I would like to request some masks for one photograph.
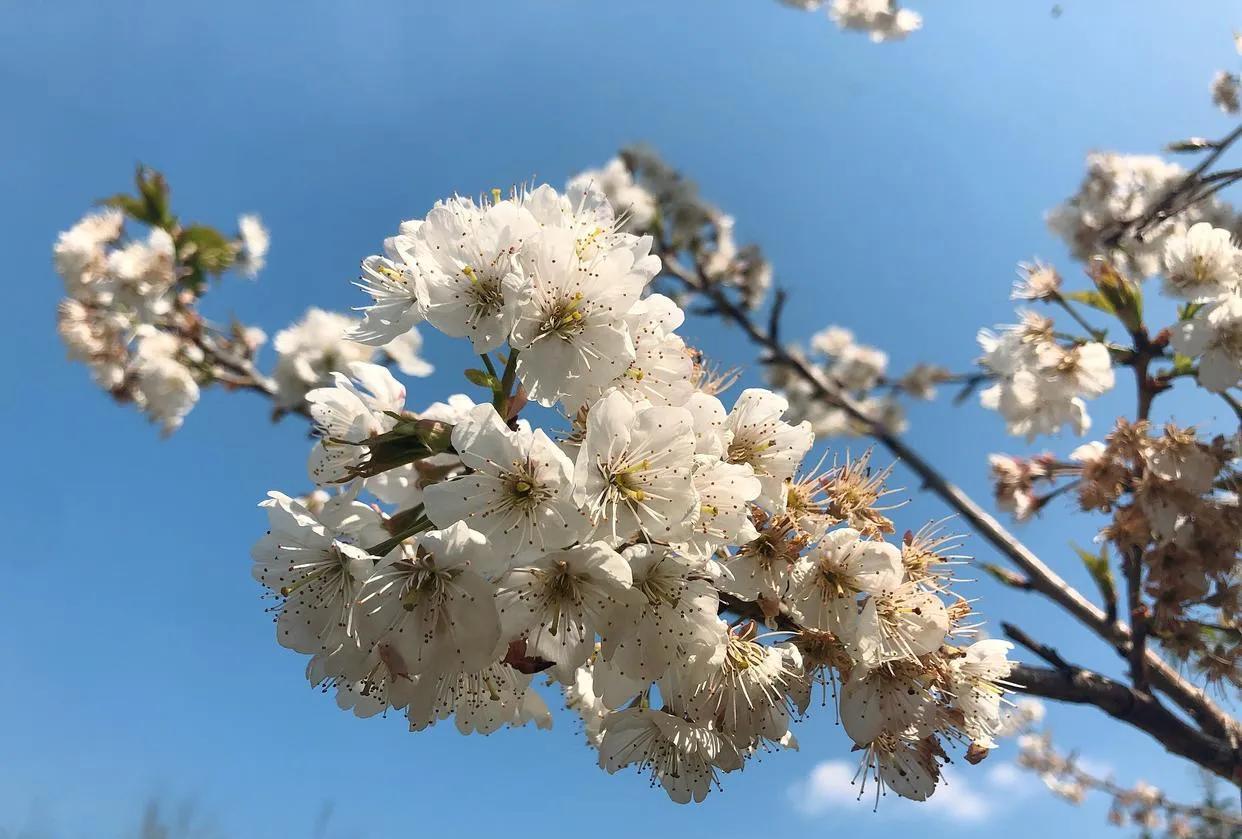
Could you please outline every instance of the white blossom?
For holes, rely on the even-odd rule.
[[[1115,380],[1108,348],[1097,341],[1065,347],[1053,340],[1051,321],[1025,312],[1022,324],[1005,328],[999,335],[986,330],[979,331],[978,340],[985,353],[980,363],[996,378],[995,383],[980,393],[980,404],[1003,414],[1010,433],[1032,439],[1037,435],[1055,433],[1068,424],[1080,436],[1091,426],[1083,398],[1093,398],[1112,388]]]
[[[537,223],[527,210],[511,200],[479,205],[468,199],[457,197],[437,204],[422,222],[406,222],[393,245],[406,266],[418,273],[427,292],[426,318],[433,326],[451,337],[470,337],[476,353],[488,352],[503,346],[516,319],[520,300],[527,282],[521,275],[517,257],[537,230]]]
[[[950,660],[949,688],[955,696],[957,706],[964,716],[963,731],[977,747],[990,749],[998,746],[994,738],[1002,729],[1001,701],[1003,691],[1001,686],[1012,670],[1014,663],[1007,658],[1007,653],[1014,647],[1010,642],[994,639],[983,639],[965,648],[963,656]]]
[[[508,429],[490,404],[476,407],[452,429],[452,444],[462,462],[472,472],[426,488],[424,496],[428,517],[441,527],[462,520],[486,536],[493,550],[506,562],[568,546],[584,535],[591,526],[574,501],[573,463],[542,430]]]
[[[455,725],[462,734],[490,734],[504,726],[517,727],[533,721],[539,729],[551,728],[551,715],[539,694],[530,689],[531,677],[502,664],[493,664],[475,671],[421,676],[411,689],[407,712],[411,731],[423,730],[441,719],[453,716]]]
[[[857,597],[864,593],[875,594],[896,589],[901,581],[902,570],[900,549],[886,542],[866,540],[854,528],[839,528],[825,534],[806,556],[800,558],[793,569],[788,598],[792,611],[803,625],[843,637],[851,637],[857,618]]]
[[[506,638],[526,640],[526,654],[554,663],[553,673],[563,681],[571,680],[575,669],[581,667],[594,652],[597,634],[607,646],[633,634],[641,619],[647,599],[632,587],[632,572],[628,562],[602,541],[550,553],[505,574],[498,582],[499,592],[497,600],[503,633]]]
[[[943,643],[951,625],[946,607],[938,596],[919,587],[916,583],[906,582],[895,589],[882,591],[871,595],[864,602],[856,623],[852,644],[859,660],[865,667],[874,667],[900,659],[912,660],[935,650]]]
[[[428,674],[432,680],[438,675],[483,670],[501,658],[501,638],[494,586],[487,579],[499,570],[486,538],[459,522],[444,529],[425,532],[416,537],[410,549],[399,550],[381,563],[367,579],[358,603],[376,629],[376,638],[389,643],[413,675]]]
[[[575,712],[581,720],[584,734],[589,744],[598,748],[602,740],[604,723],[611,712],[595,689],[593,668],[589,662],[574,671],[572,682],[564,686],[565,703],[567,708]]]
[[[814,442],[814,436],[809,422],[792,425],[782,419],[788,408],[788,402],[784,397],[763,389],[753,388],[741,392],[724,425],[728,436],[725,458],[729,463],[750,465],[761,484],[760,505],[771,510],[783,504],[785,481],[791,479]]]
[[[1109,237],[1136,219],[1146,217],[1164,197],[1186,177],[1186,169],[1155,156],[1121,154],[1114,152],[1094,152],[1087,156],[1085,177],[1076,194],[1048,214],[1047,221],[1050,228],[1066,242],[1074,258],[1085,261],[1098,254],[1107,254],[1120,265],[1142,276],[1154,276],[1161,268],[1165,245],[1171,236],[1184,232],[1196,222],[1208,221],[1219,227],[1233,226],[1236,222],[1235,214],[1213,197],[1195,203],[1172,218],[1144,232],[1141,238],[1129,233],[1114,245]]]
[[[374,346],[387,344],[407,332],[424,318],[430,301],[425,279],[409,265],[397,263],[383,256],[370,256],[361,265],[362,275],[356,285],[373,298],[373,303],[360,309],[364,314],[363,322],[356,327],[349,337],[356,341]],[[400,240],[408,243],[408,238]]]
[[[732,744],[705,726],[699,726],[662,711],[648,708],[634,708],[611,714],[605,721],[604,735],[600,747],[599,765],[612,775],[626,766],[637,764],[640,772],[650,775],[653,783],[660,783],[673,801],[679,803],[702,802],[717,781],[717,771],[729,772],[741,768],[742,756]]]
[[[311,390],[306,397],[319,439],[312,452],[309,463],[310,476],[319,484],[344,482],[353,477],[352,470],[366,461],[369,455],[365,440],[391,429],[397,421],[388,414],[401,411],[404,405],[405,389],[385,367],[368,363],[356,362],[347,365],[349,375],[333,373],[334,387]]]
[[[106,248],[120,237],[125,217],[119,210],[111,208],[86,215],[67,231],[61,233],[53,249],[53,259],[56,270],[62,277],[68,294],[73,298],[88,299],[100,294],[100,281],[106,278],[108,259]]]
[[[272,375],[277,386],[279,401],[282,406],[293,407],[302,403],[310,390],[330,383],[332,372],[345,372],[351,362],[369,362],[373,354],[372,348],[346,339],[346,335],[356,324],[355,320],[345,315],[310,307],[299,321],[276,333],[273,343],[278,358]]]
[[[900,734],[913,727],[930,730],[925,724],[935,705],[935,700],[917,672],[896,668],[857,668],[841,690],[839,705],[840,719],[847,734],[858,746],[867,746],[885,733]]]
[[[1171,346],[1178,353],[1198,360],[1197,378],[1201,385],[1211,391],[1221,393],[1242,383],[1242,292],[1235,290],[1204,305],[1188,320],[1182,321],[1172,329]]]
[[[684,313],[673,301],[663,295],[652,294],[636,302],[624,317],[627,330],[634,343],[635,357],[623,371],[605,385],[588,389],[588,397],[593,401],[612,388],[624,391],[635,401],[645,401],[655,405],[683,406],[694,391],[694,362],[692,352],[674,331],[684,320]]]
[[[609,383],[635,359],[634,342],[624,318],[653,274],[635,264],[633,252],[625,248],[584,250],[572,228],[545,229],[520,255],[520,262],[529,285],[521,302],[513,329],[512,344],[520,352],[517,372],[531,399],[548,406],[564,398],[573,409],[593,391]]]
[[[239,268],[246,276],[253,278],[261,272],[266,263],[266,257],[270,247],[270,234],[257,215],[245,214],[239,217],[238,223],[241,246],[238,262]]]
[[[642,231],[650,226],[658,209],[655,197],[650,191],[635,182],[628,168],[620,158],[613,158],[599,169],[582,172],[568,183],[568,188],[585,190],[591,186],[597,187],[604,193],[612,207],[619,213],[624,222],[624,227]]]
[[[639,533],[663,541],[677,541],[686,538],[698,513],[699,500],[693,484],[694,444],[691,414],[686,409],[655,406],[638,407],[623,393],[614,391],[594,405],[587,418],[586,434],[577,456],[574,479],[576,503],[585,510],[594,528],[594,536],[616,545]]]
[[[277,618],[277,637],[281,644],[302,653],[332,655],[348,644],[358,645],[358,630],[354,605],[364,582],[371,574],[376,560],[366,549],[386,538],[377,513],[347,495],[337,496],[317,514],[282,493],[273,492],[259,505],[267,510],[270,530],[252,549],[254,578],[282,599]]]
[[[699,514],[692,526],[693,534],[678,547],[688,556],[706,559],[717,549],[727,544],[746,543],[758,536],[750,517],[748,504],[758,498],[762,487],[750,464],[730,464],[710,455],[699,455],[694,458],[693,485],[699,500]]]
[[[1240,280],[1239,269],[1242,265],[1242,251],[1235,246],[1231,231],[1213,227],[1209,222],[1199,222],[1186,231],[1169,237],[1164,250],[1164,273],[1162,291],[1169,296],[1194,302],[1205,302],[1237,289]]]
[[[178,357],[188,352],[180,341],[170,333],[144,328],[139,333],[132,366],[136,382],[133,392],[133,398],[143,412],[160,425],[164,434],[170,434],[178,428],[200,398],[200,389],[192,372]]]
[[[717,612],[719,597],[702,567],[666,548],[652,545],[636,545],[623,552],[631,567],[632,587],[646,598],[645,608],[632,637],[607,639],[602,650],[603,656],[623,677],[649,683],[663,676],[674,663],[683,661],[690,656],[702,656],[709,659],[723,652]]]

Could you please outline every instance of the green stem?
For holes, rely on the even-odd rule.
[[[1059,294],[1052,298],[1060,306],[1096,341],[1102,341],[1105,335],[1105,331],[1093,327],[1070,303],[1066,298]]]

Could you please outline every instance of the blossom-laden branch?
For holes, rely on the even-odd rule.
[[[1215,739],[1210,749],[1191,750],[1178,743],[1183,733],[1172,713],[1155,714],[1146,729],[1173,750],[1231,779],[1237,774],[1239,723],[1145,644],[1151,626],[1161,627],[1166,646],[1174,623],[1186,620],[1170,607],[1188,598],[1171,589],[1152,624],[1141,596],[1168,576],[1143,576],[1173,544],[1154,524],[1112,534],[1126,560],[1129,625],[1118,622],[1114,595],[1103,610],[1073,588],[900,437],[898,411],[865,395],[881,378],[885,361],[875,351],[859,350],[848,332],[833,328],[817,336],[812,346],[831,361],[825,366],[781,344],[775,308],[766,328],[757,314],[772,279],[756,249],[738,249],[732,242],[732,220],[705,204],[682,179],[645,151],[623,154],[624,169],[611,175],[611,191],[621,202],[644,187],[651,197],[643,215],[655,232],[667,277],[700,302],[696,311],[734,322],[762,351],[773,380],[822,428],[844,429],[874,437],[1020,570],[1020,588],[1042,594],[1070,613],[1130,662],[1135,691],[1151,701],[1147,681],[1193,717],[1203,737]],[[1163,357],[1169,338],[1147,339],[1138,287],[1106,260],[1095,260],[1089,272],[1096,288],[1089,293],[1063,292],[1057,272],[1038,264],[1026,266],[1014,296],[1058,303],[1089,333],[1086,339],[1060,334],[1050,321],[1034,315],[1000,336],[983,335],[985,379],[994,383],[983,395],[984,404],[1005,412],[1014,432],[1032,436],[1053,431],[1067,421],[1083,432],[1089,423],[1080,395],[1097,395],[1113,386],[1113,358],[1135,369],[1142,416],[1172,377],[1167,371],[1158,379],[1148,374],[1152,361]],[[1118,487],[1171,500],[1175,495],[1200,526],[1198,563],[1218,588],[1213,603],[1225,609],[1227,626],[1234,620],[1237,587],[1229,578],[1242,525],[1231,506],[1212,494],[1214,485],[1234,486],[1231,447],[1221,439],[1207,446],[1172,429],[1162,439],[1135,441],[1139,470]],[[1085,478],[1099,450],[1087,446],[1065,465],[1049,461],[1041,476],[1072,478],[1040,502],[1027,505],[1032,512],[1058,494],[1077,491],[1085,506],[1116,502],[1097,500],[1101,484]],[[1224,295],[1225,307],[1237,292],[1237,277],[1199,279],[1173,269],[1165,283],[1175,289],[1194,285],[1193,294]],[[1081,301],[1120,320],[1133,342],[1129,347],[1104,343],[1104,331],[1089,324],[1073,305]],[[1217,236],[1205,224],[1172,238],[1168,247],[1189,261]],[[1236,679],[1238,645],[1210,647],[1215,663],[1206,670],[1213,681]],[[1190,458],[1207,477],[1191,476],[1170,465]],[[1147,475],[1146,462],[1163,459],[1164,466]],[[1198,356],[1205,353],[1181,340],[1181,349]],[[1035,471],[1011,460],[1032,480]],[[1081,701],[1105,698],[1088,692]],[[1097,580],[1104,590],[1104,569]]]
[[[133,402],[168,435],[178,428],[197,402],[203,388],[218,385],[226,389],[253,391],[273,401],[273,419],[290,412],[309,416],[305,395],[313,388],[331,383],[333,372],[344,372],[350,362],[374,360],[377,354],[409,375],[427,376],[432,368],[417,356],[422,342],[416,330],[396,337],[380,351],[345,338],[357,321],[343,315],[310,308],[302,321],[275,335],[276,365],[271,375],[260,370],[257,356],[267,337],[261,329],[234,321],[225,327],[213,323],[199,312],[213,281],[230,271],[254,279],[265,265],[270,236],[255,215],[241,215],[238,234],[233,238],[206,224],[185,224],[173,213],[168,185],[158,172],[139,166],[134,194],[118,194],[102,202],[104,210],[88,215],[59,237],[53,257],[67,294],[58,310],[58,330],[71,359],[87,364],[96,383],[119,402]],[[126,225],[145,228],[145,237],[127,235]]]
[[[893,545],[883,472],[873,473],[866,457],[805,473],[800,465],[815,441],[809,424],[786,421],[787,401],[765,389],[745,390],[728,411],[716,395],[736,376],[712,373],[676,332],[685,315],[673,300],[648,288],[662,268],[650,238],[629,233],[591,175],[561,193],[548,186],[480,199],[449,198],[385,243],[385,254],[363,261],[361,286],[373,300],[347,337],[364,353],[390,346],[419,322],[469,342],[485,369],[465,372],[489,397],[479,404],[462,394],[417,412],[406,409],[404,387],[387,368],[359,358],[316,388],[331,360],[300,354],[302,375],[287,389],[279,375],[293,339],[279,340],[276,375],[259,374],[253,354],[155,317],[140,324],[180,348],[200,345],[218,369],[210,379],[282,399],[298,387],[317,434],[309,464],[310,478],[329,490],[298,500],[274,491],[264,503],[271,529],[253,550],[253,574],[275,600],[279,643],[310,657],[308,676],[359,717],[400,709],[416,731],[451,716],[464,734],[551,720],[533,675],[560,685],[609,773],[635,764],[679,802],[697,801],[758,751],[797,748],[790,726],[808,710],[816,684],[843,683],[841,719],[863,755],[862,774],[906,797],[923,800],[935,791],[951,745],[968,742],[972,762],[994,747],[1009,667],[1006,641],[969,642],[971,607],[951,589],[952,539],[927,529]],[[528,402],[561,409],[572,425],[556,440],[520,415]],[[790,613],[804,629],[776,633],[721,606],[736,599],[765,616]],[[173,249],[173,276],[185,254]]]

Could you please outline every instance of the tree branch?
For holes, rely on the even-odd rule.
[[[1113,717],[1143,731],[1160,743],[1170,753],[1190,760],[1215,774],[1235,784],[1242,781],[1242,765],[1235,750],[1225,741],[1206,734],[1189,725],[1148,693],[1136,691],[1128,686],[1082,668],[1043,668],[1020,664],[1014,668],[1010,678],[1025,693],[1056,701],[1093,705]]]

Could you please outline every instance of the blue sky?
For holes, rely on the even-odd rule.
[[[875,837],[916,821],[923,836],[1031,835],[1102,829],[1102,807],[1061,805],[1006,769],[1008,748],[977,769],[960,767],[944,804],[918,811],[886,799],[878,816],[826,792],[849,752],[828,711],[800,727],[801,753],[764,758],[698,808],[677,808],[635,776],[606,777],[563,714],[552,733],[520,731],[466,739],[447,726],[411,736],[399,720],[354,721],[304,684],[301,659],[279,648],[248,570],[248,548],[265,527],[256,505],[268,488],[302,491],[307,440],[296,421],[271,426],[257,397],[211,392],[171,441],[91,388],[85,369],[66,365],[53,328],[58,290],[49,245],[95,198],[124,188],[138,160],[167,172],[179,213],[229,228],[240,211],[259,211],[274,234],[269,267],[258,283],[230,282],[211,296],[210,313],[239,315],[273,333],[311,305],[342,309],[360,302],[350,283],[358,265],[402,219],[422,214],[437,197],[535,178],[557,183],[633,141],[647,141],[702,184],[706,196],[736,216],[739,238],[761,242],[792,298],[785,329],[792,338],[837,321],[890,352],[897,370],[923,358],[961,369],[974,357],[976,328],[1013,319],[1007,293],[1016,261],[1039,255],[1078,275],[1043,225],[1042,214],[1076,187],[1089,148],[1147,152],[1178,136],[1223,134],[1230,124],[1207,103],[1212,71],[1238,64],[1229,35],[1242,21],[1228,3],[1070,2],[1055,20],[1048,2],[924,3],[925,28],[904,43],[879,46],[770,0],[480,0],[474,3],[340,2],[183,4],[68,0],[10,5],[1,34],[0,217],[14,298],[0,313],[11,351],[0,357],[8,469],[3,654],[9,685],[0,695],[0,837],[46,822],[57,837],[123,836],[149,796],[191,801],[235,837],[308,836],[327,812],[328,836],[386,837],[439,829],[472,834],[623,836],[637,829],[686,835],[847,829]],[[997,416],[943,402],[915,410],[911,438],[971,492],[987,495],[985,452],[1025,448],[1004,436]],[[1188,769],[1088,709],[1054,709],[1049,718],[1060,739],[1121,773],[1194,794]],[[980,581],[981,612],[1014,620],[1084,662],[1116,670],[1116,661],[1053,610]],[[1056,509],[1021,535],[1071,578],[1083,583],[1065,542],[1091,540],[1092,524]],[[439,372],[410,386],[414,405],[460,390],[463,344],[429,339],[427,353]],[[682,332],[717,358],[759,376],[737,334],[694,320]],[[943,510],[916,496],[901,518],[915,527]],[[1132,399],[1124,383],[1093,412],[1100,418]]]

